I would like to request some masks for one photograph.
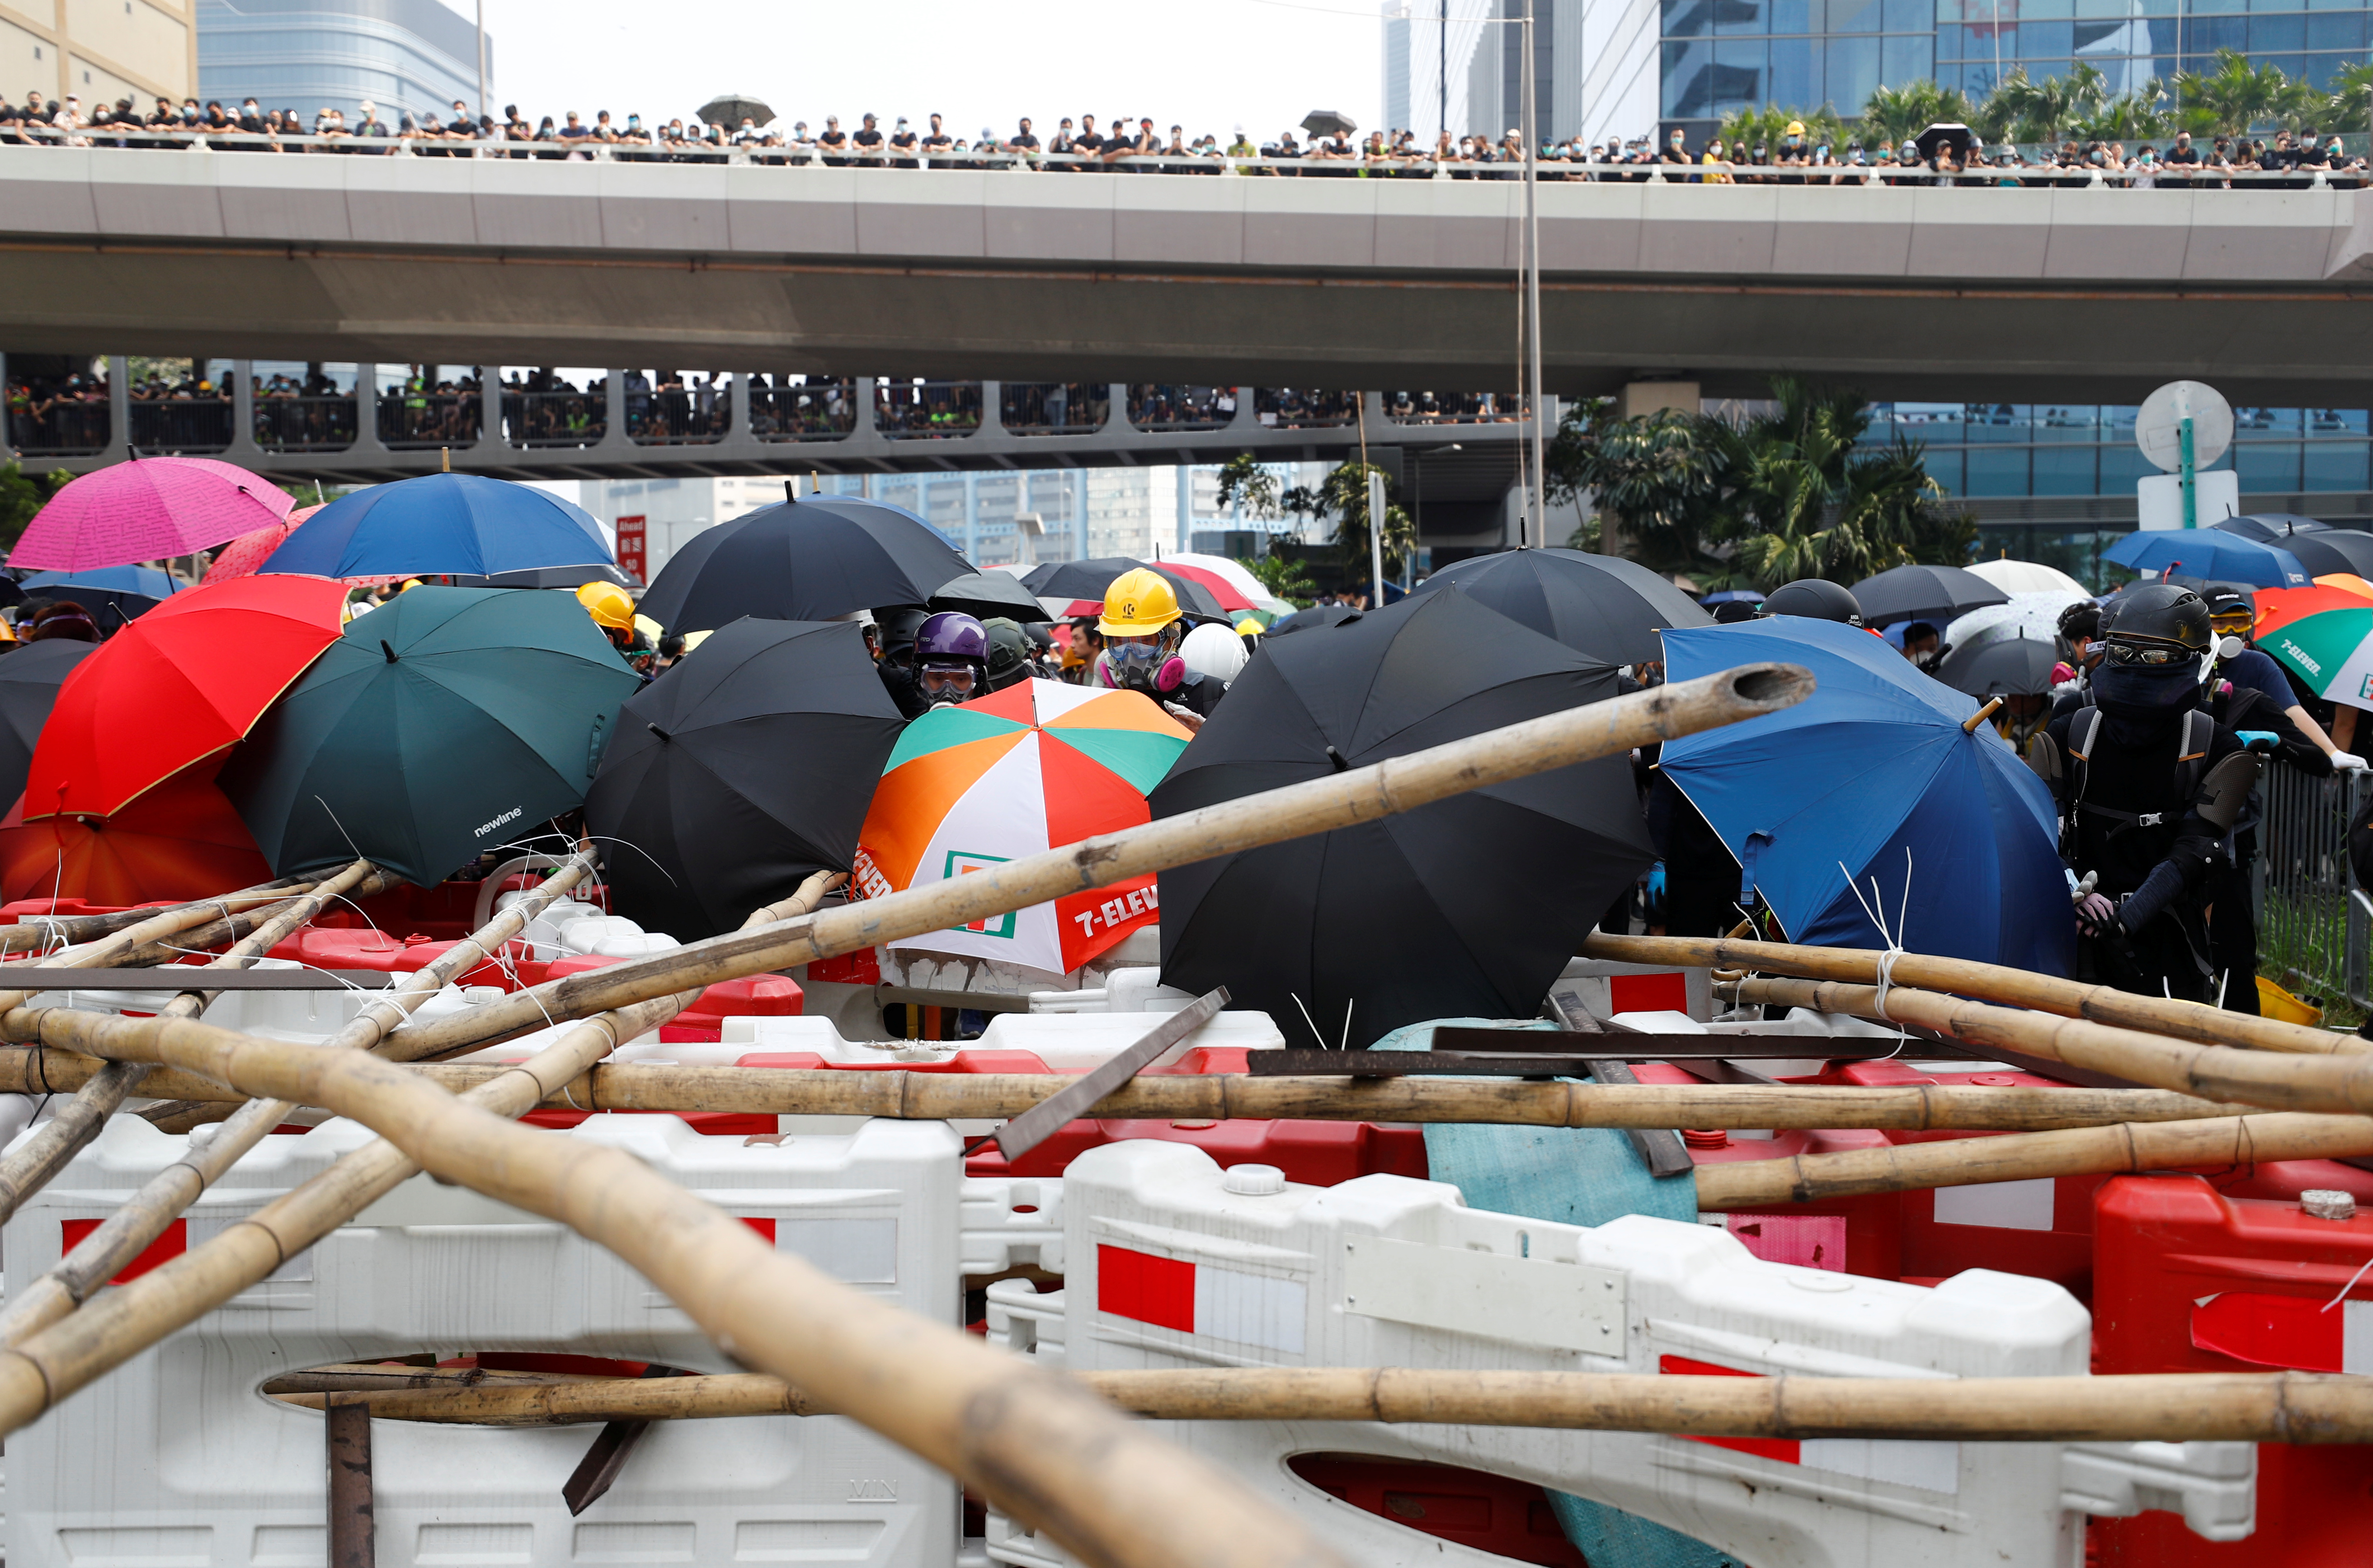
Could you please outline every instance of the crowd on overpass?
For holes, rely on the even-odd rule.
[[[145,113],[130,99],[87,108],[74,96],[54,103],[35,90],[18,106],[0,95],[0,144],[213,148],[252,151],[698,162],[737,156],[759,162],[887,168],[1028,168],[1052,171],[1400,178],[1516,178],[1526,157],[1515,128],[1500,137],[1440,135],[1430,146],[1410,130],[1358,134],[1349,122],[1314,114],[1304,142],[1291,129],[1256,145],[1239,125],[1229,141],[1173,123],[1164,135],[1151,117],[1063,117],[1043,139],[1028,117],[1004,136],[985,126],[976,138],[953,134],[936,112],[920,124],[897,116],[885,130],[878,114],[761,126],[747,115],[735,126],[679,118],[646,123],[639,113],[525,117],[511,104],[499,119],[456,99],[449,115],[398,113],[392,123],[368,100],[352,122],[337,108],[322,107],[309,121],[295,110],[160,99]],[[1979,188],[2093,183],[2134,188],[2361,186],[2368,162],[2312,128],[2264,137],[2218,135],[2197,144],[2187,131],[2159,146],[2096,139],[2028,150],[1964,135],[1923,137],[1893,148],[1829,145],[1794,124],[1774,142],[1689,144],[1686,135],[1547,141],[1538,150],[1538,177],[1553,181],[1811,185],[1937,184]]]

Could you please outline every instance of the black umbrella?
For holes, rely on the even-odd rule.
[[[1360,616],[1363,613],[1354,607],[1338,603],[1313,606],[1298,610],[1273,622],[1263,635],[1263,641],[1292,633],[1332,626]]]
[[[928,603],[932,610],[961,612],[983,620],[1004,616],[1024,624],[1046,620],[1046,614],[1037,599],[1017,576],[1001,570],[969,573],[947,583],[931,595]]]
[[[637,579],[612,563],[565,567],[543,567],[497,573],[490,576],[461,575],[452,578],[454,587],[552,590],[564,589],[574,590],[589,582],[601,581],[630,589],[638,585]]]
[[[1163,981],[1200,990],[1225,984],[1239,1006],[1268,1011],[1298,1044],[1366,1046],[1405,1024],[1450,1016],[1531,1017],[1602,911],[1654,859],[1627,761],[1610,757],[1447,799],[1400,815],[1164,872],[1160,877]],[[1616,695],[1616,673],[1454,591],[1441,591],[1265,646],[1150,798],[1157,819],[1374,762]]]
[[[765,101],[749,95],[727,94],[711,99],[697,111],[698,118],[707,124],[737,127],[743,119],[750,119],[757,127],[764,127],[775,121],[776,113]]]
[[[810,496],[767,507],[703,531],[672,556],[640,603],[639,611],[673,633],[717,628],[746,615],[782,620],[826,621],[859,609],[926,603],[932,591],[973,568],[953,547],[915,514],[890,505],[848,496]]]
[[[1021,579],[1026,588],[1038,598],[1101,603],[1113,580],[1128,571],[1141,568],[1153,570],[1174,587],[1184,613],[1210,619],[1226,619],[1224,611],[1207,587],[1158,563],[1128,557],[1105,557],[1043,564]]]
[[[2344,573],[2373,579],[2373,534],[2352,530],[2330,529],[2282,537],[2268,542],[2295,555],[2312,578]]]
[[[1713,617],[1686,592],[1648,568],[1630,560],[1561,548],[1536,548],[1470,557],[1437,570],[1414,591],[1420,595],[1455,583],[1475,600],[1568,647],[1596,659],[1625,664],[1662,660],[1662,629],[1711,625]]]
[[[2246,514],[2221,519],[2206,526],[2261,542],[2288,547],[2288,539],[2298,533],[2326,532],[2329,526],[2319,520],[2297,514]]]
[[[28,644],[0,657],[0,800],[15,801],[23,791],[33,751],[63,681],[84,658],[96,651],[97,644],[60,638]]]
[[[589,829],[601,842],[614,907],[647,925],[688,941],[737,929],[752,909],[784,895],[815,870],[848,868],[876,782],[905,723],[880,680],[857,624],[742,619],[719,629],[682,661],[625,703],[585,803]]]
[[[1957,158],[1966,162],[1972,149],[1981,145],[1981,139],[1970,126],[1958,123],[1935,123],[1923,129],[1915,139],[1916,149],[1923,159],[1934,159],[1940,146],[1949,145],[1954,147]]]
[[[1878,627],[1900,620],[1923,619],[1945,623],[1972,609],[2009,603],[2009,595],[1972,572],[1958,568],[1912,565],[1895,568],[1853,584],[1852,591],[1868,625]]]
[[[1305,116],[1301,124],[1305,133],[1315,137],[1332,135],[1350,135],[1357,132],[1357,125],[1349,116],[1333,110],[1315,110]]]
[[[2023,628],[2015,636],[1993,638],[1953,649],[1935,676],[1947,686],[1981,699],[1997,695],[2012,696],[2045,694],[2052,689],[2052,669],[2061,661],[2056,642],[2027,638]]]

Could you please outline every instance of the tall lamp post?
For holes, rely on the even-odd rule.
[[[1528,508],[1534,521],[1526,544],[1547,545],[1545,443],[1543,426],[1543,361],[1540,311],[1537,165],[1537,81],[1534,0],[1525,0],[1522,22],[1522,133],[1524,139],[1524,230],[1521,252],[1524,320],[1526,323],[1526,396],[1531,465]]]

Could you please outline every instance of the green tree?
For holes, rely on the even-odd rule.
[[[2295,129],[2331,99],[2304,82],[2294,82],[2275,64],[2253,65],[2243,54],[2230,49],[2217,51],[2215,71],[2180,73],[2175,80],[2180,103],[2204,111],[2212,132],[2240,135],[2260,125],[2277,124]]]
[[[1780,156],[1789,123],[1804,123],[1807,149],[1825,144],[1839,151],[1850,145],[1855,132],[1828,103],[1816,110],[1789,109],[1775,105],[1738,111],[1723,123],[1719,135],[1733,149],[1765,145],[1775,159]]]
[[[0,467],[0,550],[13,549],[41,508],[75,476],[61,469],[41,476],[28,476],[15,462]]]
[[[2362,131],[2368,128],[2368,107],[2373,105],[2373,64],[2361,63],[2346,66],[2334,74],[2328,105],[2318,113],[2317,125],[2333,131]]]
[[[1563,505],[1591,492],[1599,513],[1619,524],[1624,554],[1660,572],[1702,579],[1725,575],[1728,564],[1714,553],[1721,531],[1723,489],[1719,421],[1676,409],[1626,419],[1613,417],[1611,405],[1603,400],[1569,410],[1544,460],[1551,502]]]
[[[1968,99],[1958,89],[1942,88],[1933,80],[1920,79],[1897,88],[1881,87],[1866,100],[1860,122],[1863,133],[1882,146],[1892,148],[1915,136],[1933,123],[1971,123],[1975,111]]]
[[[2058,143],[2078,123],[2100,113],[2108,101],[2106,77],[2094,66],[2082,64],[2067,76],[2031,80],[2023,69],[2014,70],[1989,97],[1989,102],[2008,121],[2013,135],[2023,141]]]
[[[1733,556],[1743,574],[1766,591],[1799,578],[1822,577],[1847,583],[1893,566],[1918,561],[1960,565],[1975,535],[1974,519],[1946,506],[1943,490],[1925,472],[1920,445],[1901,439],[1877,451],[1856,448],[1870,421],[1869,406],[1859,393],[1781,376],[1772,384],[1777,409],[1724,427],[1719,441],[1730,504]]]
[[[1241,504],[1244,513],[1257,520],[1273,519],[1280,515],[1280,489],[1275,471],[1258,462],[1251,453],[1240,453],[1222,466],[1218,478],[1217,504],[1221,510],[1229,510]]]
[[[2171,135],[2179,128],[2166,87],[2155,78],[2141,90],[2109,99],[2070,127],[2079,139],[2125,142],[2131,151],[2136,143]]]
[[[1275,554],[1256,558],[1238,558],[1271,596],[1290,602],[1299,607],[1307,607],[1315,601],[1315,589],[1303,563]]]

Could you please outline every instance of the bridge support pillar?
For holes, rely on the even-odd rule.
[[[111,372],[109,379],[110,427],[109,443],[101,458],[102,464],[123,461],[130,454],[131,360],[129,355],[110,356]]]
[[[18,455],[13,445],[13,421],[6,413],[7,361],[6,352],[0,352],[0,467],[18,462]]]
[[[381,438],[379,409],[379,368],[375,362],[357,363],[355,384],[356,412],[356,435],[352,450],[356,453],[383,458],[391,455]]]
[[[232,427],[228,445],[224,454],[226,461],[251,469],[262,466],[267,457],[255,441],[255,410],[253,361],[240,358],[231,362]]]
[[[478,366],[481,404],[481,433],[473,450],[489,466],[501,462],[508,454],[508,444],[503,428],[503,390],[500,365]]]
[[[1669,410],[1695,414],[1700,410],[1700,384],[1694,380],[1654,380],[1631,382],[1622,388],[1617,401],[1617,415],[1626,419],[1656,414]]]

